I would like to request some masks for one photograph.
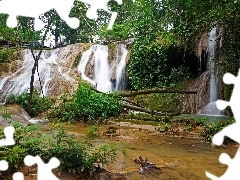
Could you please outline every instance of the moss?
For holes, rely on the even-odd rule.
[[[9,73],[10,69],[10,64],[8,63],[0,63],[0,76],[5,73]]]
[[[230,100],[233,89],[233,85],[224,85],[224,100],[225,100],[229,101]]]
[[[142,95],[136,96],[133,101],[143,106],[156,111],[167,113],[179,113],[181,105],[180,99],[178,98],[177,94],[150,94],[146,95]]]
[[[108,47],[109,61],[112,61],[113,60],[115,55],[115,51],[117,47],[117,44],[115,43],[111,43],[113,44],[109,44]]]
[[[78,53],[77,56],[76,56],[71,68],[76,68],[78,66],[79,62],[81,59],[83,53],[89,49],[91,49],[89,48],[93,45],[91,44],[85,44],[85,46],[84,44],[82,48],[83,50]]]

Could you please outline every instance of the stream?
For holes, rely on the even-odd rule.
[[[103,167],[113,176],[102,173],[102,176],[96,176],[101,179],[125,179],[129,180],[152,179],[171,180],[186,179],[193,180],[208,179],[205,175],[205,170],[215,175],[220,176],[226,171],[227,166],[220,163],[218,160],[219,155],[224,152],[228,153],[232,158],[236,151],[236,147],[214,147],[209,143],[203,141],[199,137],[199,133],[196,132],[188,133],[180,137],[175,137],[161,134],[156,131],[154,126],[148,125],[140,125],[123,122],[122,122],[111,125],[105,125],[95,126],[99,129],[96,133],[100,135],[95,139],[91,141],[95,146],[107,143],[115,143],[121,147],[125,148],[127,155],[125,156],[120,151],[115,162],[111,163]],[[139,165],[134,162],[134,159],[138,159],[141,155],[145,161],[145,157],[151,162],[155,163],[161,170],[157,169],[150,169],[141,173],[139,171]],[[84,134],[88,127],[81,125],[67,125],[66,129],[70,134],[74,134],[78,140],[84,139]],[[115,127],[116,132],[112,134],[107,134],[106,132],[110,127]],[[117,173],[119,176],[115,177]]]
[[[217,147],[218,146],[212,146],[210,142],[205,142],[200,136],[202,129],[199,128],[189,132],[182,132],[178,135],[167,135],[156,130],[158,127],[156,122],[154,123],[140,120],[123,122],[115,120],[117,121],[110,121],[105,124],[93,125],[98,129],[93,133],[97,135],[93,140],[89,139],[86,133],[92,125],[82,123],[78,122],[74,124],[65,124],[66,131],[71,135],[74,135],[77,141],[82,142],[87,140],[96,147],[104,144],[115,143],[120,149],[117,155],[116,161],[112,162],[104,166],[102,171],[98,171],[91,176],[90,180],[98,179],[99,180],[142,180],[146,179],[151,180],[157,179],[166,180],[183,180],[187,179],[192,180],[197,180],[208,179],[205,175],[205,171],[220,177],[226,170],[227,166],[218,161],[220,154],[224,152],[230,155],[231,159],[235,155],[238,145],[234,144]],[[10,106],[5,106],[12,115],[12,118],[17,120],[21,123],[25,124],[29,124],[29,117],[24,116],[24,111],[17,105],[8,105]],[[140,165],[135,163],[137,158],[137,161],[141,155],[144,161],[147,157],[149,162],[157,164],[152,168],[146,169],[140,172]],[[89,179],[81,175],[75,176],[71,174],[64,172],[59,175],[56,171],[56,175],[62,180],[84,180]],[[36,172],[25,177],[25,180],[35,180],[37,174]],[[42,127],[46,127],[48,123],[37,123],[38,126]],[[5,124],[3,119],[0,117],[1,123]],[[122,148],[127,154],[122,153]],[[187,115],[181,115],[185,117]]]

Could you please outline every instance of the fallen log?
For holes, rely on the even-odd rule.
[[[186,94],[197,94],[197,91],[184,91],[174,90],[158,89],[146,89],[148,90],[143,90],[128,92],[124,92],[118,93],[123,97],[131,97],[139,95],[147,94],[156,93],[171,93]]]
[[[123,107],[129,109],[133,110],[147,113],[153,115],[163,115],[161,116],[166,115],[168,115],[166,113],[158,112],[145,108],[138,107],[130,105],[128,105],[124,104]]]
[[[180,115],[180,113],[168,113],[158,112],[150,109],[138,107],[130,105],[128,105],[124,104],[123,107],[124,108],[126,108],[132,110],[143,112],[148,114],[161,116],[165,116],[167,115],[171,117],[173,116]]]
[[[123,98],[122,100],[121,98],[121,100],[134,105],[141,108],[145,108],[144,107],[136,103]]]

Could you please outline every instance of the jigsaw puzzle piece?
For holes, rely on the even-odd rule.
[[[29,155],[25,157],[24,161],[25,165],[30,166],[37,164],[38,168],[38,180],[44,180],[48,179],[55,180],[60,180],[52,173],[52,169],[56,168],[60,165],[60,161],[56,158],[51,158],[48,164],[45,164],[39,156],[33,156]]]
[[[0,142],[0,146],[5,146],[14,145],[15,143],[13,136],[14,136],[14,131],[15,131],[14,127],[10,126],[9,126],[5,128],[4,131],[5,139],[1,139]]]
[[[58,0],[57,4],[56,2],[56,7],[54,8],[62,20],[64,20],[68,26],[74,29],[78,28],[79,26],[79,19],[74,17],[69,17],[72,7],[74,4],[74,0]]]
[[[13,180],[24,180],[24,176],[23,173],[19,172],[17,172],[13,174]]]
[[[229,102],[222,100],[217,100],[216,103],[216,105],[219,110],[223,110],[227,108],[226,107],[230,105],[230,102]]]
[[[6,171],[8,168],[8,162],[4,160],[1,160],[0,163],[0,171]]]
[[[211,179],[212,180],[218,180],[220,179],[216,176],[206,171],[205,173],[207,177]]]
[[[112,29],[112,27],[115,21],[117,16],[117,12],[111,12],[108,7],[108,4],[109,0],[101,0],[97,1],[93,0],[79,0],[79,1],[90,5],[90,7],[87,11],[86,16],[90,19],[95,19],[95,21],[98,17],[97,10],[100,9],[105,10],[105,11],[110,13],[112,14],[110,20],[108,27],[108,29]],[[114,0],[120,5],[123,5],[122,0]]]
[[[233,74],[229,73],[225,73],[223,77],[223,82],[226,84],[235,84],[237,79]]]
[[[240,150],[238,149],[234,158],[232,160],[229,155],[225,153],[222,153],[219,157],[219,161],[220,163],[228,165],[228,168],[224,174],[220,177],[216,177],[216,176],[209,173],[210,172],[205,172],[206,176],[211,179],[214,180],[230,180],[228,179],[235,180],[239,180],[240,178],[239,163],[240,165]]]

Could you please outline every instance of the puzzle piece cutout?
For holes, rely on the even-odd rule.
[[[54,8],[59,15],[62,20],[66,21],[66,22],[69,26],[70,27],[76,29],[79,25],[79,20],[76,18],[70,18],[69,16],[74,0],[1,0],[0,3],[0,13],[9,14],[9,16],[7,20],[7,26],[11,28],[13,28],[17,27],[17,16],[22,16],[35,18],[35,30],[40,30],[45,27],[44,26],[43,22],[39,19],[39,16],[50,10]]]
[[[4,160],[1,160],[0,163],[0,171],[6,171],[8,168],[8,162]]]
[[[19,172],[17,172],[13,174],[13,180],[24,180],[24,176],[23,173]]]
[[[47,180],[45,179],[54,180],[60,180],[52,173],[52,169],[56,168],[60,165],[60,161],[56,158],[55,157],[51,158],[48,164],[45,164],[39,156],[33,156],[29,155],[25,157],[24,161],[25,165],[30,166],[37,164],[38,168],[38,173],[37,171],[38,176],[38,180]]]
[[[112,14],[108,27],[108,29],[112,29],[112,27],[115,21],[117,16],[117,12],[111,12],[108,7],[108,4],[109,0],[97,0],[99,1],[93,0],[78,0],[80,1],[90,5],[91,6],[87,12],[86,14],[89,19],[96,19],[98,18],[97,11],[99,9],[105,10],[107,12]],[[124,4],[123,3],[122,0],[114,0],[120,5]]]
[[[226,172],[220,177],[216,177],[216,176],[211,174],[207,172],[206,171],[206,176],[211,179],[214,180],[230,180],[228,179],[235,180],[239,180],[240,178],[239,163],[240,165],[240,150],[238,149],[234,158],[232,160],[229,155],[225,153],[222,153],[219,158],[220,163],[228,165],[228,168]]]
[[[0,146],[4,146],[13,145],[15,144],[14,137],[13,139],[14,131],[15,131],[14,127],[10,126],[9,126],[5,128],[4,131],[5,139],[1,139],[0,142]]]
[[[17,27],[17,16],[22,16],[35,18],[35,30],[38,31],[44,28],[44,24],[39,18],[39,16],[51,10],[51,9],[55,9],[58,14],[62,20],[63,20],[67,23],[70,28],[76,29],[79,25],[79,19],[73,17],[69,17],[70,12],[74,3],[74,0],[1,0],[0,3],[0,13],[9,14],[9,16],[7,20],[7,26],[11,28],[13,28]],[[87,17],[91,19],[95,19],[98,17],[97,14],[97,9],[102,9],[112,14],[108,28],[111,29],[114,23],[117,16],[117,12],[112,12],[109,10],[107,5],[109,0],[78,0],[81,2],[89,4],[91,6],[89,10],[87,12]],[[116,0],[119,5],[123,4],[122,3],[122,0]]]
[[[240,126],[240,113],[238,105],[239,101],[240,103],[240,98],[239,94],[240,90],[240,68],[237,76],[236,77],[230,73],[226,73],[223,78],[224,83],[227,84],[234,84],[234,88],[229,102],[224,101],[222,100],[218,100],[216,104],[218,109],[220,110],[224,110],[227,106],[230,106],[234,115],[235,119],[236,122],[224,128],[219,132],[214,135],[212,140],[213,144],[220,146],[223,142],[224,141],[224,137],[226,136],[239,143],[240,143],[240,136],[239,132]],[[228,169],[227,170],[221,177],[217,177],[213,175],[208,172],[206,172],[206,176],[211,179],[214,180],[229,180],[227,179],[235,180],[240,179],[240,173],[239,169],[240,161],[240,149],[238,149],[234,158],[232,159],[226,153],[222,153],[219,158],[219,160],[222,164],[226,164],[228,165]]]
[[[224,101],[222,100],[218,100],[216,103],[217,107],[219,110],[223,110],[228,106],[230,106],[234,115],[235,119],[236,122],[226,127],[219,132],[215,134],[212,140],[214,144],[219,146],[223,143],[224,139],[224,136],[227,136],[233,140],[239,143],[240,143],[240,134],[238,133],[240,128],[240,122],[239,117],[240,119],[240,113],[238,105],[239,101],[240,103],[240,98],[239,94],[240,90],[240,69],[237,77],[229,73],[226,73],[223,78],[224,83],[227,84],[234,84],[234,88],[229,102]]]

